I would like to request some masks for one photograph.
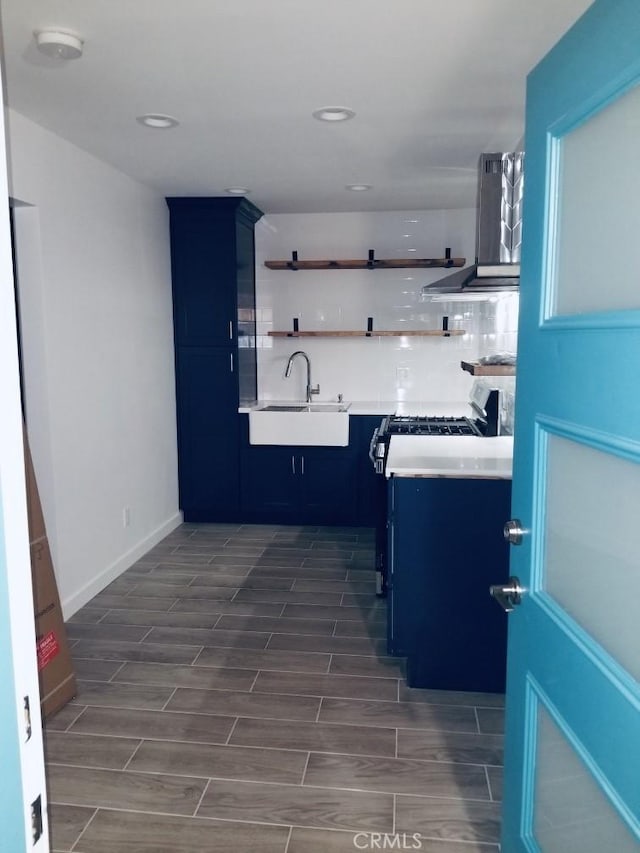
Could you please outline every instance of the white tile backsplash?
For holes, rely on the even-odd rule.
[[[288,355],[302,348],[311,358],[313,384],[320,383],[320,400],[336,399],[341,392],[346,400],[395,401],[466,400],[473,377],[461,370],[460,361],[499,351],[515,352],[518,302],[517,294],[505,294],[490,302],[425,301],[421,294],[422,286],[446,275],[446,270],[376,270],[274,271],[264,267],[264,260],[289,259],[293,250],[298,251],[300,259],[366,258],[369,249],[374,249],[378,258],[442,257],[446,247],[473,264],[476,210],[471,210],[268,215],[256,227],[256,270],[259,398],[264,399],[302,399],[306,380],[303,361],[295,365],[290,379],[283,379]],[[448,316],[450,329],[465,329],[465,335],[457,337],[268,338],[270,330],[291,330],[296,317],[301,330],[366,330],[368,317],[373,317],[374,329],[441,329],[443,316]]]

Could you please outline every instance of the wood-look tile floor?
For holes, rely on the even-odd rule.
[[[77,613],[68,624],[79,687],[77,699],[47,722],[45,735],[53,850],[80,853],[332,853],[368,849],[366,833],[407,833],[407,846],[418,833],[422,850],[432,853],[487,853],[498,850],[502,753],[503,697],[411,689],[404,684],[401,661],[385,656],[385,609],[374,593],[373,532],[367,529],[183,524]]]

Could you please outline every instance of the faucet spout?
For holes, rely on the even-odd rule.
[[[320,393],[319,385],[314,388],[312,387],[311,376],[311,363],[307,354],[303,351],[295,351],[289,358],[286,367],[284,377],[289,378],[291,374],[293,363],[296,357],[300,356],[305,359],[307,371],[306,394],[306,402],[309,403],[312,401],[312,395]]]

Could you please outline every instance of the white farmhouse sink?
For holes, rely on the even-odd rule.
[[[349,425],[348,404],[271,404],[249,412],[249,424],[250,444],[255,445],[331,446],[347,446],[349,442]]]

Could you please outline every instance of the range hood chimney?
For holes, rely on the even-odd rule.
[[[479,293],[516,290],[519,285],[522,230],[522,205],[524,181],[524,152],[485,153],[480,156],[479,170],[476,237],[476,263],[422,288],[423,296],[441,293]]]

